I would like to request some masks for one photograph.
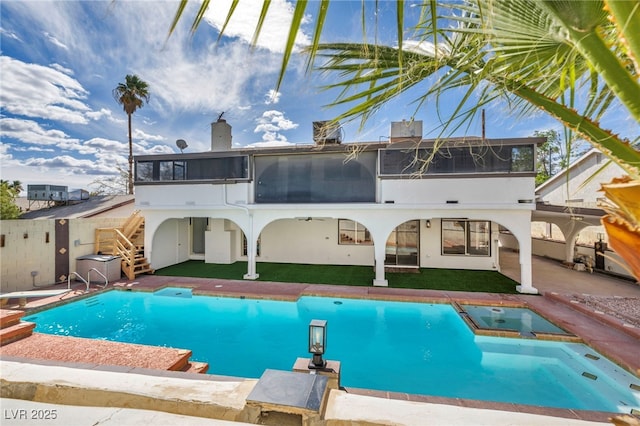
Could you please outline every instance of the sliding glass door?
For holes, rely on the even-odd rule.
[[[386,243],[386,250],[385,265],[390,266],[419,266],[419,220],[414,220],[403,223],[392,231]]]

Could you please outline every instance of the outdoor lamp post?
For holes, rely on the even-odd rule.
[[[309,325],[309,352],[314,355],[309,365],[309,369],[320,369],[325,368],[327,362],[321,358],[324,353],[326,348],[326,332],[327,320],[312,320]]]

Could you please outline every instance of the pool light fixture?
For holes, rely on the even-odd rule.
[[[314,320],[309,323],[309,352],[314,355],[308,366],[309,369],[321,369],[326,367],[326,362],[322,357],[326,348],[326,332],[327,320]]]

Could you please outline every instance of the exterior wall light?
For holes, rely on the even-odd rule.
[[[309,352],[314,355],[308,367],[310,369],[321,369],[326,367],[326,361],[321,357],[325,353],[326,345],[326,334],[327,320],[312,320],[309,325]]]
[[[426,228],[431,228],[431,222],[430,220],[426,220]]]

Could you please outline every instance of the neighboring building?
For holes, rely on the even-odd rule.
[[[390,142],[342,144],[339,131],[322,131],[314,124],[314,144],[270,148],[231,149],[231,127],[222,119],[212,125],[212,146],[209,152],[136,156],[135,161],[136,207],[145,218],[145,255],[155,269],[194,259],[223,264],[245,259],[248,264],[245,279],[257,279],[256,262],[369,265],[375,268],[374,285],[386,287],[385,268],[445,268],[499,270],[499,233],[506,228],[518,242],[521,272],[519,292],[536,293],[531,276],[531,215],[535,207],[535,151],[545,138],[483,139],[473,137],[436,141],[422,139],[421,122],[392,123]]]
[[[533,254],[559,259],[571,264],[577,259],[587,262],[589,267],[625,276],[632,276],[625,268],[625,262],[613,252],[606,249],[606,234],[600,220],[605,213],[600,207],[601,202],[607,202],[604,193],[600,191],[601,184],[610,182],[614,178],[626,175],[623,169],[611,161],[597,149],[592,149],[560,172],[535,189],[537,206],[532,218]],[[596,255],[596,246],[600,247],[605,256]],[[562,253],[557,252],[561,246]]]
[[[17,198],[16,202],[23,212],[19,219],[52,219],[93,218],[99,217],[110,218],[125,218],[130,216],[134,211],[135,206],[134,201],[134,195],[107,195],[89,196],[86,191],[75,191],[69,194],[84,194],[81,199],[75,199],[71,196],[68,202],[49,205],[46,204],[42,205],[34,202],[28,198]]]

